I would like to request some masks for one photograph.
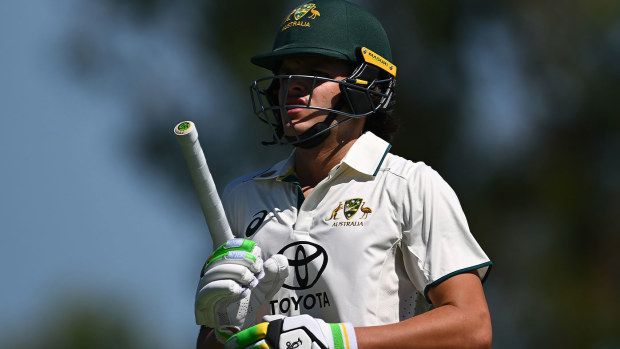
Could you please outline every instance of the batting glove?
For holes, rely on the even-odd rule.
[[[255,318],[256,311],[266,300],[271,298],[279,290],[288,274],[288,260],[283,255],[275,255],[264,262],[261,257],[261,250],[254,241],[243,239],[233,239],[224,244],[214,251],[203,268],[195,299],[195,313],[196,323],[216,329],[217,338],[223,343],[231,335],[256,323]]]
[[[226,349],[346,349],[357,349],[357,343],[354,329],[351,323],[327,323],[322,320],[314,318],[308,315],[300,315],[258,324],[234,335],[225,343]]]

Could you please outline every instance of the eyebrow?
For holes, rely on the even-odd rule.
[[[308,64],[304,64],[300,66],[288,66],[282,65],[276,72],[279,74],[291,74],[292,71],[294,74],[305,75],[317,75],[314,73],[323,73],[336,76],[341,75],[342,71],[346,75],[351,73],[353,71],[347,66],[343,71],[338,67],[332,66],[332,67],[325,65],[320,62],[315,62]]]

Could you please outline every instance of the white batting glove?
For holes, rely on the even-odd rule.
[[[214,251],[205,265],[197,290],[195,302],[195,313],[196,323],[216,329],[217,338],[223,342],[231,335],[254,324],[256,311],[265,300],[271,298],[279,290],[288,274],[288,260],[283,255],[276,255],[263,262],[261,256],[261,250],[254,241],[243,239],[233,239],[224,244]]]
[[[357,343],[354,328],[351,323],[327,323],[320,319],[314,318],[308,315],[300,315],[258,324],[234,335],[225,343],[226,349],[357,349]]]

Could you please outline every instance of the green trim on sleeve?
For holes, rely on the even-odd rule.
[[[424,290],[424,296],[427,302],[432,305],[432,303],[428,296],[428,291],[433,287],[439,284],[449,278],[453,276],[465,273],[471,271],[479,269],[484,267],[488,267],[486,273],[481,278],[481,283],[484,283],[488,276],[494,263],[490,261],[478,265],[458,270],[446,275],[426,286]]]
[[[373,176],[376,176],[379,171],[384,160],[388,153],[391,148],[391,144],[388,144],[388,145],[378,165],[373,174]]]
[[[297,208],[298,212],[300,211],[301,207],[301,206],[305,200],[305,196],[303,192],[303,188],[298,184],[297,185]]]
[[[305,200],[305,195],[303,194],[303,190],[294,171],[291,171],[295,169],[291,169],[287,175],[278,178],[277,180],[284,182],[295,184],[297,187],[297,209],[299,210],[301,206]]]

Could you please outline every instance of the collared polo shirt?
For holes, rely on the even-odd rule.
[[[227,186],[222,196],[228,219],[236,236],[254,240],[262,249],[264,259],[280,252],[288,258],[290,274],[281,290],[261,308],[260,315],[282,314],[289,315],[307,314],[331,322],[349,321],[356,326],[389,324],[404,320],[428,309],[427,289],[454,275],[475,270],[483,281],[490,270],[491,262],[469,231],[465,216],[455,193],[436,171],[421,162],[413,162],[389,153],[390,144],[367,131],[355,142],[342,161],[305,198],[294,173],[294,152],[286,159],[265,170],[237,179]]]

